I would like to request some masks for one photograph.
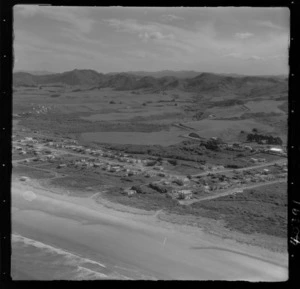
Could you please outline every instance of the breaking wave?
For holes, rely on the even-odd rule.
[[[62,249],[28,238],[22,236],[18,234],[12,234],[12,274],[15,266],[16,271],[22,272],[27,275],[34,275],[34,279],[53,280],[61,280],[65,279],[70,280],[84,280],[107,279],[131,279],[107,268],[107,266],[99,262],[86,258],[80,256]]]

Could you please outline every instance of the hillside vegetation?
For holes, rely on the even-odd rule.
[[[287,93],[288,86],[286,78],[258,76],[236,76],[207,73],[202,73],[194,77],[188,78],[179,78],[172,76],[154,77],[150,75],[142,76],[129,73],[103,74],[92,70],[76,70],[66,72],[46,75],[35,75],[24,72],[14,72],[13,79],[14,86],[30,86],[51,85],[56,84],[72,86],[85,86],[97,89],[106,88],[110,87],[116,90],[136,90],[140,89],[155,90],[169,90],[178,89],[182,91],[224,94],[230,94],[242,96],[260,96],[274,94],[279,95]]]

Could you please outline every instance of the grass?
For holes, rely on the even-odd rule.
[[[54,177],[54,174],[50,172],[44,171],[30,167],[19,165],[13,167],[13,171],[12,172],[20,176],[26,176],[33,179],[45,179],[49,178]]]
[[[256,188],[248,190],[241,194],[227,196],[212,200],[205,201],[191,205],[194,210],[198,209],[204,209],[210,212],[211,217],[215,219],[222,219],[226,221],[228,228],[240,231],[244,233],[263,233],[274,236],[283,237],[287,237],[287,185],[284,183],[280,183]]]
[[[51,184],[58,187],[62,187],[68,189],[80,191],[82,190],[86,190],[88,188],[102,185],[106,185],[105,184],[104,180],[99,179],[85,176],[80,177],[78,176],[77,178],[73,176],[66,176],[68,177],[64,177],[53,179],[51,182]]]
[[[179,206],[177,201],[167,198],[165,194],[156,193],[150,194],[136,194],[131,196],[123,195],[121,194],[120,189],[113,188],[102,195],[111,201],[114,201],[121,204],[136,208],[142,209],[147,211],[158,210],[162,209],[169,210],[173,207]]]
[[[151,194],[136,194],[129,197],[120,193],[120,189],[114,188],[106,192],[103,196],[111,201],[132,207],[142,209],[149,211],[162,209],[169,213],[179,215],[188,220],[189,215],[192,221],[197,217],[202,217],[225,221],[226,227],[231,230],[235,230],[246,234],[261,233],[273,236],[285,238],[287,235],[287,189],[286,184],[281,183],[273,185],[263,186],[259,188],[248,190],[241,194],[233,195],[196,203],[189,206],[185,206],[179,205],[177,201],[169,198],[164,194],[155,193]]]
[[[33,110],[31,103],[38,104],[53,105],[55,109],[51,113],[21,117],[20,124],[43,133],[56,134],[65,137],[73,134],[78,136],[82,133],[89,132],[160,132],[170,129],[170,122],[178,122],[194,127],[197,134],[204,137],[219,136],[224,139],[235,141],[240,135],[241,130],[250,131],[255,127],[262,131],[273,132],[274,129],[282,134],[286,133],[286,120],[284,115],[279,117],[274,109],[282,109],[287,112],[287,102],[278,106],[278,102],[272,102],[272,108],[270,112],[260,112],[261,108],[257,103],[251,106],[252,111],[242,114],[245,119],[227,120],[204,119],[199,121],[191,121],[193,115],[199,114],[200,119],[212,113],[223,117],[240,115],[240,105],[245,101],[229,100],[222,100],[219,95],[211,93],[196,96],[187,92],[180,92],[180,97],[177,101],[180,107],[170,107],[169,102],[174,96],[147,92],[137,95],[128,92],[114,91],[109,89],[73,92],[68,90],[53,88],[51,93],[44,88],[25,91],[19,90],[14,95],[14,114]],[[112,187],[104,196],[109,199],[130,206],[148,210],[155,210],[162,209],[182,216],[207,217],[219,220],[224,220],[228,228],[246,233],[258,232],[276,236],[285,237],[287,220],[286,207],[287,203],[286,190],[286,185],[282,184],[262,187],[233,196],[229,196],[193,204],[189,206],[182,206],[164,194],[154,193],[141,195],[137,194],[130,197],[121,194],[119,189],[147,182],[141,178],[136,177],[126,180],[114,175],[88,171],[65,168],[57,171],[69,175],[52,180],[52,184],[72,190],[73,195],[77,191],[89,192],[89,186],[99,191],[108,186]],[[197,142],[188,141],[175,145],[166,147],[154,145],[106,145],[112,149],[127,151],[127,153],[181,160],[179,165],[168,167],[183,174],[194,169],[192,166],[184,168],[182,160],[198,165],[206,163],[222,165],[236,165],[240,167],[251,165],[248,161],[249,153],[243,152],[244,156],[237,156],[238,152],[207,150]],[[16,166],[14,172],[34,178],[50,178],[52,174],[32,168]],[[88,121],[81,117],[100,114],[102,120]],[[56,163],[43,166],[56,170]],[[260,155],[267,160],[278,157],[272,156]],[[61,97],[48,97],[54,94],[61,94]],[[214,95],[218,98],[217,102],[212,102]],[[184,114],[184,119],[181,119],[179,112]],[[134,121],[128,117],[136,116]],[[263,102],[266,107],[271,103]],[[148,106],[142,106],[146,101]],[[108,103],[114,101],[113,105]],[[122,120],[118,121],[121,115]]]

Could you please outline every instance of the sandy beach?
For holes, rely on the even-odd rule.
[[[209,280],[283,281],[288,279],[287,254],[271,252],[261,248],[229,241],[206,233],[199,229],[176,225],[158,220],[155,215],[144,214],[136,214],[118,211],[98,203],[90,198],[81,198],[62,195],[52,193],[41,187],[33,180],[22,182],[13,177],[12,188],[12,226],[13,236],[12,273],[13,279],[41,279],[45,280],[58,279],[146,279]]]

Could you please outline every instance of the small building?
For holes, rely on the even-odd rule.
[[[206,185],[203,186],[204,192],[209,192],[210,190],[210,186]]]
[[[62,168],[68,166],[65,164],[60,164],[59,163],[58,168]]]
[[[132,195],[136,194],[136,191],[131,189],[125,189],[124,192],[127,196],[132,196]]]
[[[191,199],[192,195],[193,195],[191,191],[192,190],[182,190],[178,191],[178,197],[179,199],[183,199],[188,200],[186,199]]]
[[[20,181],[28,181],[29,179],[29,178],[25,176],[21,176],[20,179]]]
[[[282,148],[272,147],[269,149],[270,152],[277,153],[281,154],[284,153],[283,149]]]

